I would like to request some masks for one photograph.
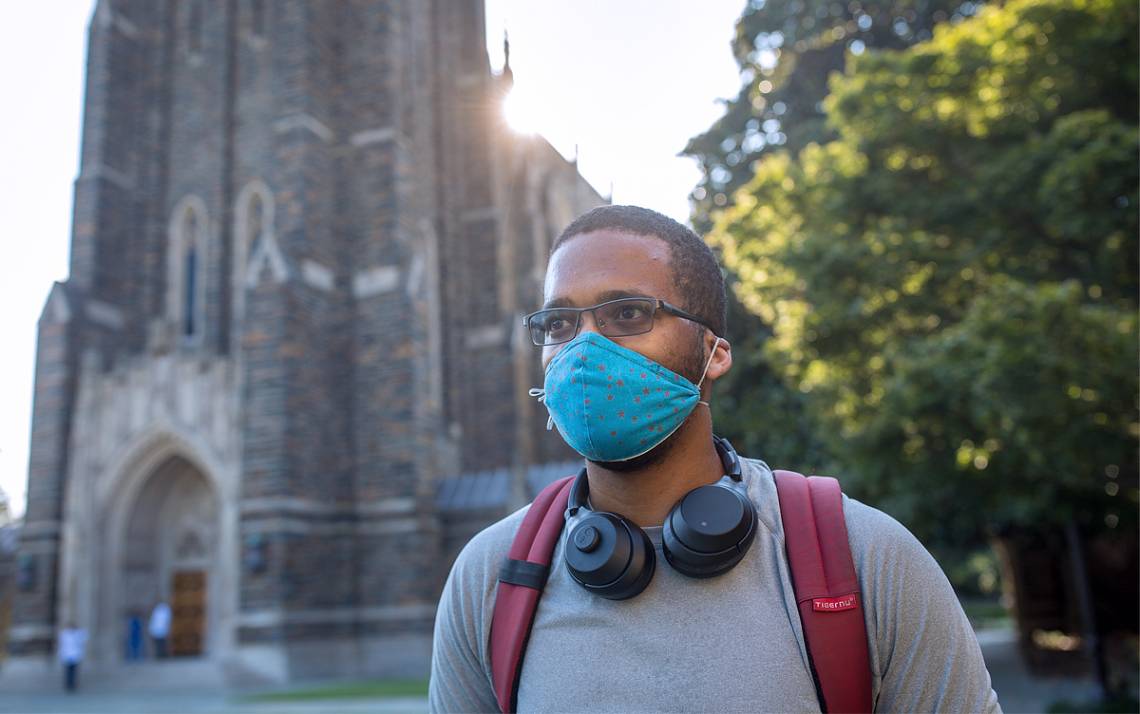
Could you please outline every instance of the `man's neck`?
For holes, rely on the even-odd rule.
[[[724,475],[724,468],[712,440],[711,419],[706,408],[698,407],[698,411],[684,424],[665,458],[638,471],[626,472],[611,471],[591,462],[587,463],[591,509],[619,514],[641,527],[660,526],[671,509],[686,493],[700,486],[714,483]]]

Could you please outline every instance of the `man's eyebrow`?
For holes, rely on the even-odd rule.
[[[596,302],[592,303],[594,305],[622,298],[632,297],[649,298],[654,297],[642,291],[630,289],[618,289],[605,291],[595,296]],[[549,309],[563,307],[577,307],[571,299],[564,297],[558,297],[545,302],[542,309]]]

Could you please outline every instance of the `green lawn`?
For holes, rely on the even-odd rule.
[[[428,680],[377,680],[371,681],[336,683],[299,689],[259,694],[246,697],[248,701],[301,701],[335,699],[385,698],[397,697],[426,696],[428,692]]]

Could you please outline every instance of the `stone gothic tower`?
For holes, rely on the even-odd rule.
[[[504,470],[515,475],[568,454],[524,392],[542,378],[518,317],[538,304],[546,253],[555,233],[576,214],[603,201],[541,138],[513,136],[502,124],[498,107],[511,79],[487,69],[481,0],[100,0],[91,22],[81,169],[76,184],[69,279],[53,287],[40,322],[26,520],[21,535],[8,676],[46,661],[59,626],[72,621],[90,631],[89,667],[112,672],[121,661],[130,619],[145,620],[158,601],[172,605],[172,653],[214,664],[228,673],[274,680],[325,674],[424,674],[435,602],[450,559],[437,496],[441,479],[465,471]]]

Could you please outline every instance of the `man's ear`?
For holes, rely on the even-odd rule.
[[[705,377],[706,382],[713,382],[728,372],[732,365],[731,344],[724,338],[718,338],[710,332],[706,332],[705,339],[707,347],[712,350],[712,354]]]

